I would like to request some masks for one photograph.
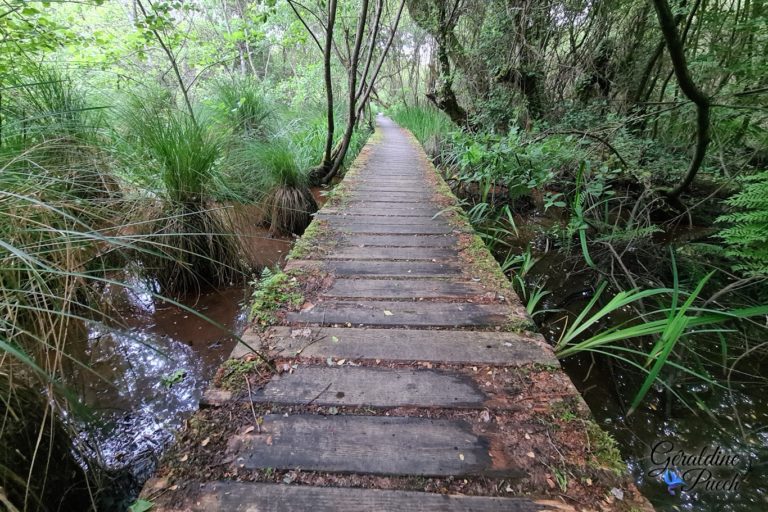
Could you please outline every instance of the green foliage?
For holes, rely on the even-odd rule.
[[[598,305],[607,286],[605,282],[599,285],[593,297],[562,333],[555,347],[556,355],[561,358],[584,352],[591,352],[610,356],[622,361],[644,372],[646,376],[631,405],[630,413],[638,407],[654,383],[666,384],[660,375],[663,368],[672,367],[693,377],[715,385],[715,381],[705,374],[685,367],[672,358],[673,352],[681,341],[695,333],[697,327],[708,326],[708,332],[727,332],[712,326],[768,314],[768,306],[719,311],[698,307],[694,304],[712,273],[700,281],[692,293],[684,294],[679,288],[676,270],[674,288],[636,289],[616,292],[603,306]],[[606,325],[605,320],[621,311],[626,311],[626,307],[645,299],[670,295],[670,303],[620,324]],[[641,345],[628,347],[626,343],[629,339],[641,342],[649,337],[656,338],[651,349],[643,349]],[[597,334],[587,335],[591,330],[597,330]],[[684,360],[679,354],[676,360]]]
[[[448,162],[454,163],[458,169],[458,178],[464,182],[474,184],[478,187],[480,200],[486,202],[491,194],[500,186],[504,188],[504,194],[510,201],[530,194],[532,190],[540,188],[553,179],[556,173],[568,163],[572,161],[573,155],[562,150],[562,146],[551,141],[546,141],[524,144],[520,135],[514,130],[505,135],[499,135],[488,133],[474,134],[454,132],[451,142],[451,157]]]
[[[727,200],[726,203],[734,212],[718,217],[717,222],[731,225],[717,234],[726,243],[726,254],[734,258],[736,262],[733,266],[734,270],[742,271],[749,275],[768,275],[768,170],[745,179],[744,188],[737,194]]]
[[[147,500],[138,499],[128,508],[128,512],[149,512],[154,506],[152,502]]]

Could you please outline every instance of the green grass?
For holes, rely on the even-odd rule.
[[[124,111],[122,119],[127,127],[126,139],[132,146],[129,150],[134,150],[131,171],[133,177],[142,183],[153,184],[164,197],[173,202],[188,204],[202,204],[212,188],[217,172],[216,165],[223,154],[223,140],[214,127],[203,119],[197,122],[184,112],[171,109],[161,109],[137,97],[132,100],[129,108]]]
[[[304,301],[303,294],[299,291],[296,279],[283,272],[273,272],[265,269],[260,280],[256,286],[252,299],[250,318],[257,326],[265,328],[275,323],[277,311],[284,307],[293,308],[299,307]]]

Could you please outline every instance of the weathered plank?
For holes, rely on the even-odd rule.
[[[187,511],[192,512],[305,512],[310,510],[314,512],[389,512],[396,511],[419,512],[572,512],[573,508],[554,501],[534,500],[523,498],[506,498],[447,495],[423,492],[380,490],[355,488],[321,487],[229,481],[219,481],[204,484],[192,491],[193,500],[187,503],[162,506],[157,512]]]
[[[381,179],[374,176],[357,179],[349,185],[355,187],[374,188],[378,190],[389,190],[393,189],[404,190],[424,190],[433,188],[426,185],[423,178],[405,177],[389,179]]]
[[[430,408],[439,407],[482,408],[487,397],[472,380],[464,375],[434,370],[396,369],[346,366],[337,368],[327,367],[300,367],[292,373],[273,378],[263,389],[252,394],[251,398],[254,402],[299,405],[313,404],[331,406],[360,406],[389,407],[410,406]]]
[[[418,235],[441,234],[447,234],[452,232],[453,228],[446,223],[441,224],[436,222],[432,224],[408,225],[375,223],[335,222],[331,221],[330,224],[340,232],[345,233],[385,234],[403,234]]]
[[[487,441],[474,435],[469,424],[460,420],[438,420],[408,417],[366,416],[264,415],[261,432],[235,436],[230,440],[229,449],[233,454],[237,464],[249,469],[300,469],[308,471],[351,472],[368,474],[433,476],[482,474],[490,469],[492,462],[488,452]],[[517,473],[513,468],[507,472],[512,476]],[[496,475],[502,473],[503,469],[495,468]]]
[[[458,327],[468,327],[499,326],[504,325],[515,319],[526,320],[523,313],[514,311],[511,307],[505,305],[489,304],[410,302],[372,301],[327,301],[319,304],[308,310],[288,313],[287,318],[288,322],[325,325],[350,323],[354,325],[385,326]]]
[[[412,278],[416,277],[443,276],[457,276],[461,274],[461,268],[454,263],[450,264],[430,261],[370,261],[364,260],[348,261],[326,260],[321,263],[322,268],[339,276],[368,276]],[[298,264],[301,260],[295,260],[292,264]]]
[[[405,279],[390,280],[374,279],[336,279],[330,289],[323,292],[324,296],[339,298],[371,298],[376,299],[431,298],[464,299],[481,297],[488,291],[479,284],[463,281],[432,279],[409,280]]]
[[[432,204],[410,203],[388,203],[384,202],[367,204],[369,203],[351,203],[344,213],[351,215],[364,215],[394,217],[415,217],[440,218],[440,215],[443,210]]]
[[[394,203],[435,204],[431,202],[432,196],[428,194],[388,194],[384,193],[380,194],[369,194],[353,193],[349,195],[349,201],[359,201],[364,202],[367,204],[375,205],[379,203]]]
[[[287,355],[292,356],[298,353],[302,356],[309,357],[361,360],[422,361],[441,363],[490,364],[501,366],[519,366],[535,364],[557,367],[559,363],[542,337],[533,333],[521,334],[501,332],[476,332],[441,330],[377,329],[311,327],[301,328],[277,327],[271,331],[268,343]],[[251,345],[260,346],[261,341],[255,334],[246,334],[243,339]]]
[[[427,235],[393,234],[388,235],[376,234],[348,234],[342,236],[340,246],[358,246],[362,245],[374,247],[455,247],[458,241],[456,237],[452,235]]]
[[[336,259],[349,260],[426,260],[430,261],[434,260],[439,261],[456,258],[458,253],[455,249],[440,247],[398,247],[349,246],[339,248],[325,254],[323,259],[330,260]]]
[[[426,226],[431,226],[437,224],[447,224],[447,221],[442,217],[433,218],[433,216],[400,216],[394,217],[377,215],[357,214],[353,213],[349,214],[337,215],[320,214],[316,217],[327,221],[332,225],[337,224],[348,224],[363,223],[377,226],[384,225],[396,225],[403,226],[407,225]]]

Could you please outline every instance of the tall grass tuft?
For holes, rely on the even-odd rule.
[[[317,211],[318,207],[309,187],[308,173],[310,165],[310,155],[305,149],[284,138],[275,138],[267,142],[251,141],[244,145],[238,156],[240,163],[252,169],[255,182],[259,191],[259,201],[264,207],[265,221],[269,223],[272,234],[302,234],[311,221],[313,213]]]
[[[603,283],[597,287],[596,293],[584,308],[564,330],[554,349],[558,357],[563,358],[582,353],[596,353],[615,358],[645,373],[645,378],[635,396],[628,412],[635,412],[655,382],[668,387],[662,376],[662,370],[670,367],[713,385],[718,384],[706,374],[684,366],[681,362],[687,358],[674,352],[682,345],[682,351],[694,349],[682,343],[700,332],[723,333],[730,331],[722,324],[768,315],[768,305],[720,311],[694,305],[712,274],[701,279],[693,291],[687,294],[680,289],[673,257],[673,269],[674,283],[672,288],[636,289],[620,291],[599,306],[607,285]],[[656,298],[669,297],[669,302],[620,324],[604,325],[612,315],[618,315],[632,305],[651,297]],[[598,327],[600,332],[589,334]],[[652,339],[651,345],[645,343]]]
[[[231,233],[226,217],[211,201],[220,176],[219,164],[223,156],[223,141],[211,124],[207,124],[204,119],[195,120],[179,110],[163,109],[135,101],[123,116],[128,128],[126,139],[133,145],[128,163],[132,167],[129,172],[137,181],[149,185],[158,201],[143,213],[150,218],[145,225],[149,234],[142,242],[155,256],[143,255],[146,271],[164,293],[186,293],[210,286],[225,285],[239,279],[243,268],[240,243]]]
[[[277,111],[267,99],[253,78],[238,76],[228,79],[218,80],[214,85],[213,95],[215,100],[214,108],[224,124],[232,129],[236,135],[248,137],[263,138],[273,131],[273,119]]]

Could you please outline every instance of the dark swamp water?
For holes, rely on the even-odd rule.
[[[704,334],[697,343],[697,350],[702,358],[713,363],[706,366],[724,387],[713,386],[679,373],[666,377],[669,387],[655,386],[637,411],[627,416],[629,407],[645,375],[629,366],[600,355],[573,356],[562,361],[563,367],[581,393],[600,425],[613,435],[640,489],[659,511],[765,512],[768,508],[768,384],[763,378],[768,367],[757,345],[741,347],[741,351],[753,349],[728,372],[719,367],[721,343],[717,337]],[[586,270],[577,248],[572,259],[548,248],[546,233],[551,226],[547,220],[522,217],[517,225],[520,237],[510,242],[513,250],[522,251],[529,247],[532,255],[539,259],[525,279],[529,289],[539,285],[550,292],[537,308],[553,312],[537,314],[534,319],[545,337],[553,346],[561,335],[565,318],[574,318],[588,303],[596,287],[594,274]],[[670,489],[663,480],[665,467],[682,477],[690,490]],[[676,236],[665,234],[660,237],[660,244],[673,243]],[[612,326],[629,319],[613,316],[607,320]],[[687,406],[673,396],[673,392],[684,398]]]
[[[69,385],[86,407],[90,418],[88,431],[81,434],[78,442],[92,459],[97,460],[110,479],[99,499],[99,510],[106,512],[126,510],[157,466],[160,457],[173,441],[175,434],[197,409],[203,392],[219,365],[228,357],[246,326],[249,289],[244,284],[164,301],[153,295],[148,284],[127,268],[122,276],[114,276],[125,286],[108,286],[103,292],[102,300],[110,305],[111,317],[109,323],[87,322],[87,343],[75,348],[75,357],[85,365],[76,369]],[[271,237],[262,229],[250,226],[244,236],[250,236],[248,258],[255,269],[282,264],[292,244],[291,240]]]

